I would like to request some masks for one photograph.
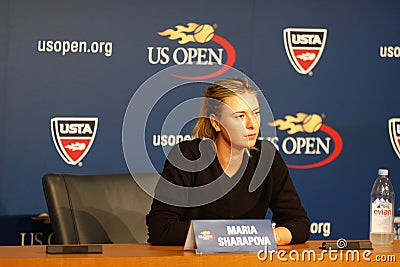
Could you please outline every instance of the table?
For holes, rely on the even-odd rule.
[[[373,246],[373,250],[331,251],[331,254],[319,248],[322,242],[313,240],[303,244],[283,246],[278,246],[278,252],[268,253],[273,256],[263,260],[263,253],[259,254],[255,252],[249,253],[216,253],[199,255],[192,251],[184,251],[182,247],[174,246],[153,246],[146,244],[103,244],[103,254],[74,254],[52,255],[46,254],[46,246],[6,246],[0,247],[0,266],[25,267],[37,267],[78,266],[85,267],[89,266],[104,267],[116,266],[120,267],[137,266],[214,266],[223,267],[246,266],[244,267],[257,266],[330,266],[398,266],[400,259],[400,241],[396,240],[392,245],[380,246]]]

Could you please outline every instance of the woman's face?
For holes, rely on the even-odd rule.
[[[214,116],[215,120],[212,118],[212,123],[215,129],[218,133],[217,139],[222,138],[224,142],[228,143],[233,147],[237,149],[248,148],[254,146],[258,136],[260,125],[260,110],[258,101],[255,93],[246,93],[238,95],[225,98],[223,106],[220,114]]]

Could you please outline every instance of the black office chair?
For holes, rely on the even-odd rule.
[[[144,192],[137,184],[130,174],[85,174],[47,174],[41,179],[56,243],[61,244],[94,244],[117,243],[146,243],[148,238],[145,217],[150,209],[152,198]],[[158,173],[133,174],[140,175],[141,179],[155,179]]]

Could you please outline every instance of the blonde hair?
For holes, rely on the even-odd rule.
[[[192,134],[194,138],[209,138],[213,140],[217,137],[217,133],[211,124],[210,117],[211,114],[219,114],[222,108],[224,100],[228,97],[235,96],[241,94],[248,93],[252,93],[256,94],[256,91],[249,84],[248,80],[244,80],[240,79],[232,78],[218,81],[211,85],[206,88],[202,102],[201,108],[199,113],[199,117],[193,129]]]

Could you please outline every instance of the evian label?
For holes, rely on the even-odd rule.
[[[389,201],[382,198],[381,199],[377,198],[376,200],[372,202],[371,207],[372,210],[371,215],[371,232],[380,233],[392,233],[393,231],[392,225],[393,215],[393,205]]]

